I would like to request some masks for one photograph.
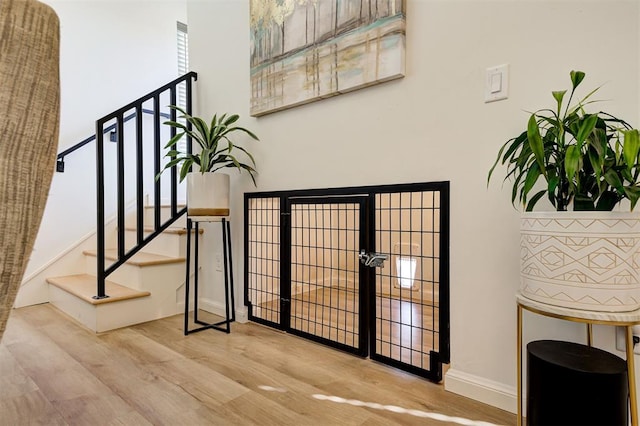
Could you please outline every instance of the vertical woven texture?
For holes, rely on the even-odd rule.
[[[3,110],[0,121],[0,335],[1,339],[37,235],[49,189],[54,168],[58,137],[59,113],[59,20],[51,8],[34,0],[0,0],[0,106]]]

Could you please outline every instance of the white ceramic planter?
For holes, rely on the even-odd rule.
[[[599,212],[571,212],[524,213],[521,220],[521,291],[524,296],[544,303],[571,308],[610,312],[630,311],[640,308],[640,276],[638,267],[640,259],[640,213]]]
[[[220,173],[208,173],[192,172],[187,175],[187,214],[190,216],[229,216],[229,204],[230,178],[228,174]]]

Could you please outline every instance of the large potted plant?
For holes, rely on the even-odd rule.
[[[202,118],[192,116],[182,109],[176,106],[169,107],[183,114],[178,118],[185,121],[167,121],[163,124],[176,128],[177,132],[166,145],[164,149],[171,149],[164,155],[170,159],[161,172],[174,166],[181,165],[179,173],[180,182],[187,178],[187,214],[191,216],[229,216],[229,192],[230,180],[229,175],[220,171],[232,168],[248,172],[254,184],[256,171],[254,158],[246,149],[233,143],[230,137],[232,133],[239,132],[245,133],[254,140],[258,140],[257,135],[245,128],[234,125],[239,119],[238,114],[228,115],[214,115],[209,124]],[[195,152],[181,152],[177,147],[180,140],[186,136],[190,137],[197,145],[199,149]],[[237,151],[249,160],[247,162],[240,161],[237,157]]]
[[[567,91],[554,91],[555,108],[536,111],[530,115],[526,129],[503,145],[489,174],[490,179],[498,164],[507,165],[506,180],[512,180],[512,203],[519,201],[524,209],[521,222],[521,291],[524,296],[545,303],[571,308],[613,312],[640,309],[640,282],[638,268],[640,257],[640,215],[632,213],[640,197],[639,132],[625,121],[605,112],[587,112],[597,101],[591,100],[597,88],[572,104],[576,90],[586,76],[584,72],[572,71],[568,101],[564,103]],[[534,207],[545,196],[556,211],[546,212],[533,212]],[[628,204],[629,212],[612,211],[623,202]]]

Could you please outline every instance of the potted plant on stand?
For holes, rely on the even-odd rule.
[[[185,124],[177,121],[168,121],[163,123],[177,129],[176,135],[170,139],[164,149],[171,149],[165,156],[171,158],[161,172],[176,165],[181,164],[179,175],[181,183],[186,177],[187,181],[187,212],[189,216],[229,216],[229,188],[230,184],[229,175],[219,171],[231,168],[247,171],[255,186],[255,161],[252,155],[244,148],[233,143],[230,138],[231,134],[237,132],[245,133],[254,140],[259,140],[255,134],[245,128],[234,125],[240,117],[236,114],[230,115],[214,115],[209,124],[202,118],[192,116],[177,106],[169,106],[182,114],[179,119],[184,120]],[[182,152],[177,149],[178,142],[185,136],[196,142],[199,148],[199,152]],[[236,156],[236,151],[248,158],[248,162],[240,161]],[[198,170],[192,171],[193,166],[197,166]]]
[[[524,296],[544,303],[571,308],[613,312],[628,311],[640,308],[640,284],[637,263],[640,258],[640,216],[630,212],[612,211],[625,200],[632,212],[640,197],[639,132],[625,121],[605,112],[586,112],[596,101],[590,100],[598,88],[572,104],[576,90],[585,77],[585,72],[571,71],[570,76],[572,85],[565,105],[566,91],[553,91],[554,109],[543,109],[530,114],[526,130],[503,144],[488,177],[489,181],[499,163],[507,166],[506,180],[513,180],[512,203],[519,201],[525,210],[521,222],[521,291]],[[533,212],[533,208],[545,195],[556,212]]]

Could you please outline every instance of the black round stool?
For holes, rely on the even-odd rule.
[[[531,341],[527,346],[527,425],[613,425],[628,426],[628,382],[626,364],[620,357],[599,349],[575,343],[549,340]]]

